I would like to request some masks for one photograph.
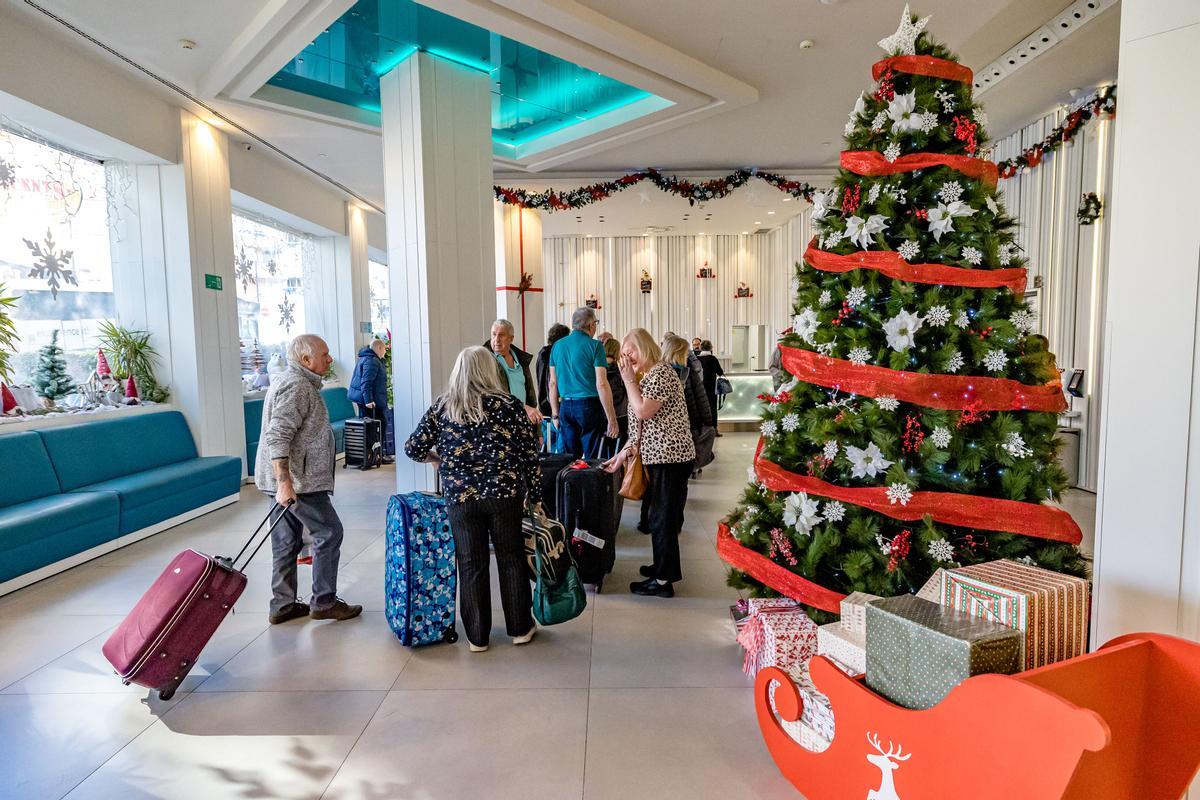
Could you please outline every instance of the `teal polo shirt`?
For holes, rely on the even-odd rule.
[[[524,403],[526,398],[526,390],[524,374],[524,367],[513,353],[513,366],[510,368],[502,355],[495,353],[495,358],[506,376],[509,393]]]
[[[556,371],[558,391],[561,398],[599,398],[596,382],[595,368],[608,368],[603,345],[597,340],[593,339],[581,331],[575,330],[566,337],[555,343],[551,351],[550,364]]]

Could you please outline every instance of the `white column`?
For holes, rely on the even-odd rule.
[[[418,52],[381,79],[386,215],[392,315],[396,434],[400,446],[434,398],[444,390],[453,361],[462,347],[483,342],[495,311],[495,240],[491,194],[492,166],[489,82],[486,74]],[[432,470],[402,458],[397,460],[397,484],[400,491],[432,487]]]
[[[544,305],[545,289],[544,272],[542,266],[542,224],[538,210],[498,203],[497,219],[502,228],[497,235],[497,316],[509,319],[516,329],[515,345],[526,352],[535,353],[545,344]],[[531,279],[531,290],[521,294],[514,290],[519,285],[523,273]]]
[[[245,455],[245,435],[241,388],[236,296],[234,283],[232,215],[227,136],[185,110],[180,110],[181,164],[159,168],[162,234],[170,349],[172,403],[184,411],[201,455]],[[222,282],[222,289],[206,288],[206,275],[215,275]]]
[[[335,370],[340,382],[347,386],[356,362],[357,352],[371,339],[369,299],[368,264],[366,229],[362,209],[349,201],[346,205],[346,235],[321,238],[317,242],[317,269],[312,281],[305,284],[305,311],[307,332],[320,334],[326,341],[335,362]]]
[[[1200,183],[1200,152],[1189,143],[1200,126],[1200,104],[1180,100],[1193,94],[1194,77],[1200,70],[1200,5],[1191,0],[1125,0],[1122,7],[1119,87],[1107,305],[1105,387],[1097,545],[1094,641],[1098,644],[1130,631],[1155,631],[1200,639],[1200,264],[1200,227],[1196,223],[1194,187]]]

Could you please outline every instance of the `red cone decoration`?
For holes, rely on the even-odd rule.
[[[125,386],[125,395],[126,403],[130,403],[130,401],[137,401],[139,398],[138,390],[133,376],[130,374]]]
[[[97,354],[97,361],[96,372],[98,376],[110,376],[112,375],[110,367],[104,352],[102,349],[98,349]]]
[[[6,384],[0,382],[0,414],[7,414],[18,406],[14,395]]]

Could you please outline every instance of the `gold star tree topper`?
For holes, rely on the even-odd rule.
[[[915,42],[930,20],[931,16],[919,19],[914,25],[908,3],[906,4],[903,11],[897,32],[877,43],[889,55],[915,55]]]

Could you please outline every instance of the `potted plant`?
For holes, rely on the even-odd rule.
[[[100,324],[99,344],[106,354],[115,377],[122,382],[133,376],[142,399],[157,403],[165,402],[169,396],[168,387],[159,386],[154,374],[154,365],[160,356],[150,344],[150,332],[129,329],[110,321],[105,321]]]
[[[19,297],[8,295],[4,284],[0,282],[0,380],[11,381],[11,366],[10,357],[16,352],[16,344],[19,340],[12,315],[13,310]]]

